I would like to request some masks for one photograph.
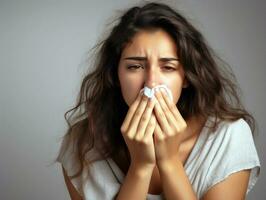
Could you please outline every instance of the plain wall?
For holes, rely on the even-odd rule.
[[[110,18],[116,14],[116,10],[126,8],[138,1],[120,0],[108,1],[100,0],[88,1],[74,0],[70,1],[12,0],[1,1],[0,6],[0,128],[0,198],[4,200],[29,199],[45,200],[50,199],[70,199],[63,178],[59,164],[50,165],[58,152],[61,139],[64,134],[67,126],[63,114],[73,106],[77,96],[82,77],[86,69],[85,59],[90,48],[97,42]],[[265,67],[266,49],[265,37],[266,33],[265,15],[266,3],[262,0],[180,0],[176,1],[167,1],[174,5],[199,28],[213,49],[232,66],[243,93],[242,99],[247,109],[254,115],[258,122],[259,134],[255,140],[262,167],[261,175],[256,185],[249,194],[248,199],[264,200],[266,195],[265,189],[266,179],[264,168],[266,164],[265,148],[266,111],[265,107],[266,97],[265,93],[266,79],[266,71]]]

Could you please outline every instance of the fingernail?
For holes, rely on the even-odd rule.
[[[155,96],[154,96],[150,98],[150,101],[155,102]]]
[[[162,92],[166,92],[164,90],[164,88],[160,88],[158,89]]]
[[[157,92],[159,91],[159,88],[155,88],[154,91]]]

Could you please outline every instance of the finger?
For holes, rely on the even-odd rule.
[[[142,97],[142,93],[139,93],[136,99],[131,106],[130,106],[126,116],[122,124],[121,128],[121,132],[123,133],[127,131],[131,120],[137,108],[141,101]]]
[[[141,101],[134,114],[130,122],[128,132],[128,137],[133,138],[135,137],[138,125],[140,121],[141,117],[142,116],[148,102],[148,97],[144,95],[143,94]]]
[[[171,112],[174,117],[177,121],[182,121],[184,120],[181,114],[176,106],[170,99],[166,93],[167,92],[163,91],[161,93],[163,98],[165,101],[168,108]]]
[[[135,137],[136,139],[141,140],[143,137],[147,128],[147,126],[149,122],[152,115],[153,109],[155,104],[153,99],[149,99],[146,107],[144,112],[141,117],[140,122],[139,122]]]
[[[176,119],[175,117],[169,108],[166,102],[164,97],[162,95],[167,96],[167,95],[164,90],[164,89],[161,88],[156,92],[156,96],[160,105],[161,108],[165,115],[167,120],[170,127],[174,128],[174,130],[179,130],[178,126],[180,122],[181,123],[183,122],[179,120],[181,119]],[[175,133],[174,131],[170,132],[167,132],[168,135],[171,135]]]
[[[158,95],[156,95],[156,98],[157,101],[155,105],[154,111],[156,115],[156,118],[164,134],[170,135],[174,134],[172,130],[171,131],[171,127],[176,128],[176,122],[173,116],[171,116],[170,111],[165,108],[164,107],[165,111],[163,109],[161,105],[162,99],[160,100],[157,99],[158,97]]]
[[[143,139],[143,141],[146,141],[152,139],[152,137],[154,133],[156,125],[156,119],[154,115],[155,114],[151,114],[150,120],[146,128],[145,133]]]
[[[169,115],[170,118],[174,118],[174,117],[167,104],[165,101],[164,97],[163,96],[163,91],[162,93],[163,89],[161,88],[158,90],[157,90],[155,95],[163,111],[166,115],[167,118],[168,118]],[[171,121],[170,121],[167,119],[168,121],[169,125]]]
[[[155,143],[158,141],[162,141],[165,137],[165,136],[162,131],[158,123],[157,122],[155,128],[154,133]]]

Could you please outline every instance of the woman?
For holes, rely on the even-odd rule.
[[[260,164],[252,135],[255,129],[255,120],[243,107],[238,96],[237,87],[234,83],[234,76],[230,77],[228,71],[223,71],[215,56],[199,31],[194,28],[183,16],[165,4],[147,2],[144,6],[131,8],[123,14],[108,36],[99,46],[94,67],[90,73],[83,79],[77,104],[74,108],[67,112],[74,111],[68,119],[69,128],[63,142],[57,161],[61,162],[66,183],[72,199],[202,199],[206,200],[219,199],[244,199],[246,195],[256,183],[260,172]],[[230,187],[237,183],[238,188]]]

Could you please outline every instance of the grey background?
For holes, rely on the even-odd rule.
[[[64,133],[66,126],[63,115],[74,103],[79,89],[80,82],[86,68],[85,62],[88,51],[104,32],[105,24],[110,21],[110,16],[116,15],[116,10],[134,5],[136,1],[125,1],[121,0],[109,1],[98,0],[92,1],[51,1],[8,0],[0,2],[0,105],[0,198],[4,200],[27,199],[69,199],[59,164],[50,165],[59,150],[60,138]],[[265,92],[266,80],[265,60],[266,52],[265,38],[266,34],[265,17],[266,3],[262,0],[222,0],[180,0],[176,1],[166,1],[174,5],[198,27],[216,52],[232,66],[243,92],[242,99],[248,110],[253,113],[258,122],[259,128],[259,135],[255,140],[262,166],[261,176],[247,199],[265,200],[266,176],[264,170],[266,163],[265,154],[266,148],[264,144],[266,140],[265,130],[266,126],[265,120],[266,112],[265,106],[266,98]]]

